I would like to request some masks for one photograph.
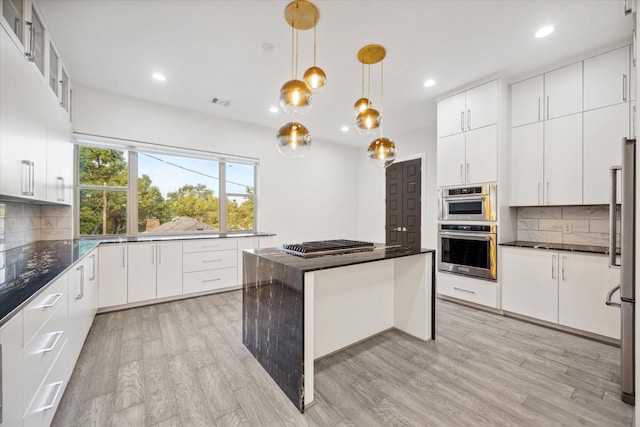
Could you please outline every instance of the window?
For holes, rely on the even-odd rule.
[[[78,149],[78,177],[79,201],[78,205],[79,235],[112,235],[127,234],[128,178],[128,156],[126,151],[106,148],[83,146]]]
[[[255,227],[255,195],[256,163],[231,162],[220,158],[210,158],[132,150],[128,151],[109,148],[80,145],[77,150],[79,170],[78,176],[79,220],[78,229],[81,236],[92,235],[143,234],[254,231]]]
[[[58,97],[58,76],[59,58],[52,44],[50,44],[49,51],[49,85],[54,92]]]
[[[23,4],[23,0],[4,0],[2,3],[3,10],[2,12],[4,17],[13,31],[22,43],[22,26]]]

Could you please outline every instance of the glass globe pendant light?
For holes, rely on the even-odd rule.
[[[303,76],[304,81],[314,94],[322,92],[326,84],[327,78],[326,74],[321,68],[316,66],[316,30],[317,26],[314,26],[314,59],[313,66],[306,70]]]
[[[371,107],[370,102],[364,97],[357,101],[354,107],[358,107],[359,103],[367,105],[365,109],[357,114],[356,125],[361,133],[371,133],[380,130],[380,137],[371,142],[367,149],[367,156],[377,167],[386,167],[390,165],[395,161],[397,153],[396,147],[394,142],[388,138],[382,136],[382,128],[381,113]],[[387,53],[382,45],[369,45],[362,48],[358,53],[358,59],[363,65],[363,77],[364,75],[364,63],[369,65],[381,62],[381,87],[380,91],[381,97],[381,112],[384,108],[383,61]],[[370,69],[369,71],[369,91],[370,89]]]
[[[294,121],[292,116],[292,122],[284,124],[278,131],[276,136],[277,140],[277,147],[280,153],[285,156],[291,158],[300,158],[307,154],[311,147],[312,138],[310,133],[307,128],[303,125]]]
[[[378,45],[369,45],[362,48],[358,53],[358,59],[363,64],[362,75],[362,85],[363,97],[357,101],[354,106],[356,113],[356,121],[355,126],[359,133],[365,135],[372,135],[377,133],[381,127],[382,117],[379,111],[373,108],[370,99],[371,73],[370,65],[380,62],[384,59],[386,53],[383,46]],[[367,98],[364,98],[364,64],[368,64],[368,91]]]
[[[367,156],[373,163],[375,165],[379,167],[386,167],[393,163],[396,157],[396,148],[393,141],[383,136],[372,141],[367,150]]]
[[[298,60],[298,30],[304,30],[316,27],[319,16],[318,9],[311,3],[305,0],[294,0],[285,7],[285,19],[292,28],[292,78],[283,85],[280,92],[280,105],[286,113],[291,115],[291,122],[282,125],[276,135],[278,151],[285,156],[291,158],[300,158],[307,154],[311,147],[312,138],[308,129],[303,125],[295,121],[295,113],[304,113],[310,108],[312,100],[312,87],[323,87],[327,77],[322,70],[315,66],[315,31],[314,35],[314,65],[305,74],[305,81],[296,79]],[[315,68],[321,72],[316,72]],[[311,77],[307,78],[309,73]]]

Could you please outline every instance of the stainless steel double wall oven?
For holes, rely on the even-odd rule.
[[[467,187],[446,188],[440,189],[439,206],[439,222],[438,238],[439,246],[438,267],[439,271],[464,275],[489,280],[497,280],[497,231],[496,184]]]

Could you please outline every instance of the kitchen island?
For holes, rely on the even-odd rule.
[[[245,250],[243,254],[243,343],[301,412],[314,401],[314,360],[325,356],[391,328],[395,328],[423,340],[433,339],[435,330],[434,291],[434,251],[423,249],[419,250],[398,246],[376,245],[373,250],[353,253],[309,258],[304,258],[286,253],[277,248]]]

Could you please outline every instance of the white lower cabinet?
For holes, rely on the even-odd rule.
[[[159,243],[129,243],[128,248],[128,303],[144,301],[173,296],[182,294],[182,242],[163,242]]]
[[[543,250],[512,249],[503,247],[502,252],[501,266],[502,296],[502,309],[508,311],[554,323],[558,322],[558,296],[557,253]]]
[[[501,247],[501,256],[502,308],[506,311],[608,337],[618,339],[620,335],[619,309],[605,305],[607,291],[619,283],[619,271],[608,268],[607,256],[592,254],[579,254],[561,251],[507,247]]]
[[[23,416],[24,412],[23,399],[24,375],[23,352],[23,313],[19,312],[0,328],[0,349],[2,369],[2,381],[1,385],[2,399],[1,417],[0,426],[7,427],[18,427],[23,425]]]
[[[183,269],[182,262],[182,242],[167,242],[157,243],[156,249],[157,253],[157,298],[162,298],[180,295],[183,293],[183,281],[182,273]]]
[[[99,248],[99,290],[98,307],[107,307],[121,305],[127,303],[128,282],[127,253],[127,244],[118,244],[111,243],[107,244],[101,244]]]
[[[96,313],[98,304],[98,277],[97,272],[99,268],[97,264],[97,250],[95,250],[80,262],[73,266],[69,272],[69,337],[70,341],[69,350],[69,356],[72,360],[74,364],[79,355]]]
[[[185,243],[183,254],[183,290],[185,294],[232,287],[242,283],[238,281],[238,240],[225,240],[221,242],[201,242],[193,245],[193,242]],[[215,248],[215,250],[204,250],[202,249]]]
[[[459,299],[481,305],[493,308],[500,308],[498,286],[499,285],[495,282],[471,278],[450,273],[438,273],[436,282],[437,290],[439,294]]]

